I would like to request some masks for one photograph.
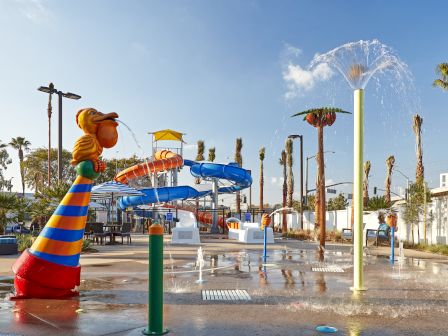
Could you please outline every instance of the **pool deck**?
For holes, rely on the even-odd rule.
[[[203,235],[201,245],[204,251],[205,263],[203,275],[205,282],[197,285],[198,271],[195,265],[198,246],[171,245],[167,235],[164,256],[164,314],[166,327],[170,329],[170,335],[322,335],[314,329],[319,325],[329,325],[338,328],[336,335],[448,335],[448,258],[424,252],[405,250],[406,259],[390,264],[388,260],[389,247],[369,247],[364,260],[366,292],[353,293],[350,289],[352,282],[352,257],[349,244],[328,244],[324,262],[317,261],[316,243],[291,240],[276,240],[276,244],[269,246],[267,262],[262,263],[262,245],[249,245]],[[97,253],[83,254],[81,258],[82,267],[80,297],[69,300],[28,300],[10,301],[12,275],[11,266],[18,256],[1,256],[0,261],[0,335],[140,335],[147,322],[147,293],[148,283],[147,236],[135,235],[132,245],[99,246]],[[251,300],[203,301],[201,290],[235,290],[247,290]]]

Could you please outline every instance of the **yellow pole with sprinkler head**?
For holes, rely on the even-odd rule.
[[[354,261],[354,285],[352,289],[356,291],[365,290],[364,286],[363,263],[363,194],[362,190],[363,184],[363,155],[364,121],[364,93],[363,89],[356,89],[354,92],[354,191],[353,198],[354,216],[353,239]]]

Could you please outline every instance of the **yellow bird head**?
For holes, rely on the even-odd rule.
[[[97,139],[102,147],[109,148],[113,147],[116,143],[118,139],[118,134],[116,128],[118,124],[115,120],[118,116],[118,114],[114,112],[106,114],[100,112],[93,108],[87,108],[79,111],[76,116],[76,121],[78,125],[86,134],[95,135]]]

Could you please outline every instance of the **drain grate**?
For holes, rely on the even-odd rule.
[[[345,271],[342,268],[333,266],[331,267],[313,267],[312,270],[314,272],[325,272],[338,273],[342,273]]]
[[[252,299],[246,290],[202,290],[202,297],[203,301],[238,301],[243,300],[247,301]]]

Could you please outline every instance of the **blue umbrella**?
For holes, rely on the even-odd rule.
[[[138,190],[129,186],[118,182],[113,181],[109,181],[93,187],[91,193],[91,199],[98,199],[111,198],[111,204],[114,200],[114,197],[129,196],[140,196],[144,194]]]

